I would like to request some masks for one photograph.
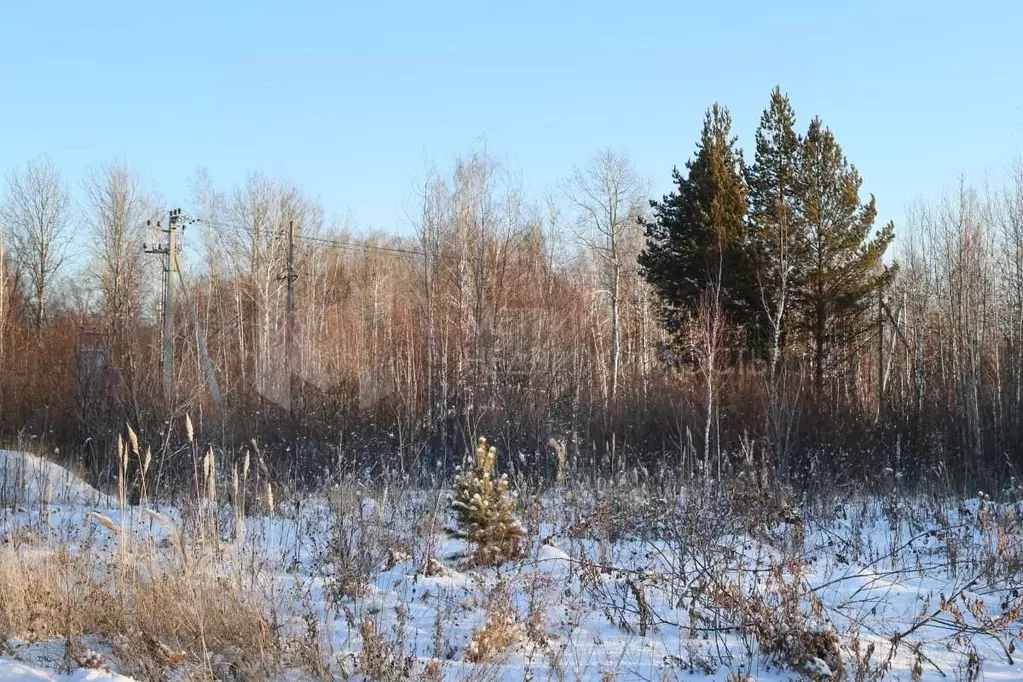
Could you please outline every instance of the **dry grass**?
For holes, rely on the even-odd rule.
[[[214,516],[201,518],[192,534],[183,533],[172,520],[147,508],[140,515],[168,535],[165,547],[138,530],[127,504],[128,482],[138,474],[144,498],[151,454],[141,449],[136,435],[129,427],[127,441],[118,442],[120,522],[96,511],[86,515],[83,537],[95,539],[104,535],[119,548],[111,554],[89,544],[72,552],[64,543],[55,552],[41,543],[8,542],[0,551],[0,639],[16,638],[32,642],[64,638],[69,649],[85,635],[99,636],[113,647],[124,671],[140,679],[164,679],[169,669],[179,669],[189,676],[264,679],[279,669],[283,652],[279,637],[266,614],[263,596],[243,580],[244,571],[225,564]],[[199,509],[215,508],[214,462],[210,453],[204,460],[203,481],[197,481]]]
[[[85,635],[98,635],[113,646],[127,673],[146,679],[160,679],[170,667],[209,672],[214,665],[228,665],[248,679],[262,679],[274,671],[281,651],[257,595],[218,577],[206,567],[182,563],[177,557],[168,560],[154,552],[147,556],[144,550],[117,557],[113,563],[102,563],[85,554],[25,552],[9,548],[0,551],[0,635],[33,642],[64,638],[71,642]]]

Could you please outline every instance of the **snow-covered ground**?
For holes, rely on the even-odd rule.
[[[0,658],[0,680],[22,680],[26,682],[125,682],[130,679],[106,670],[80,668],[69,674],[61,674],[49,669],[39,667],[20,661],[7,658]]]
[[[127,554],[173,568],[180,564],[214,571],[220,584],[258,596],[277,642],[280,668],[265,673],[270,678],[513,680],[840,679],[1023,679],[1016,649],[1023,625],[1023,503],[980,499],[957,501],[899,496],[857,497],[801,507],[799,521],[759,518],[725,502],[702,503],[639,488],[619,493],[553,491],[522,507],[532,542],[528,558],[496,568],[465,569],[466,544],[445,534],[441,491],[345,488],[278,504],[275,513],[236,520],[228,504],[159,509],[160,518],[102,495],[55,465],[27,458],[31,493],[0,509],[1,550],[29,567],[63,551],[123,566]],[[86,623],[83,640],[99,654],[94,669],[75,668],[82,656],[68,656],[66,637],[34,639],[21,632],[0,643],[0,680],[113,680],[136,669],[114,642],[92,641]],[[196,672],[196,666],[219,677],[246,679],[236,668],[215,664],[229,652],[205,651],[193,641],[162,641],[159,645],[186,653],[163,671],[168,679]],[[211,527],[214,515],[220,542],[200,541],[204,517]],[[117,571],[103,574],[117,592]],[[3,453],[8,465],[19,456]]]
[[[49,503],[64,504],[95,505],[111,506],[112,502],[108,496],[102,494],[63,467],[33,454],[0,450],[0,505]]]

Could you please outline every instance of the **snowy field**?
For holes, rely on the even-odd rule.
[[[102,495],[58,466],[29,456],[0,453],[0,680],[231,679],[448,680],[736,680],[842,679],[1023,680],[1018,648],[1023,622],[1023,505],[1017,491],[960,500],[897,494],[843,497],[785,508],[745,494],[700,495],[634,484],[577,486],[519,498],[519,514],[529,538],[527,557],[495,568],[468,568],[468,546],[446,532],[450,521],[445,489],[339,486],[299,499],[275,499],[264,483],[237,483],[238,471],[221,473],[181,506],[127,505],[117,493]]]

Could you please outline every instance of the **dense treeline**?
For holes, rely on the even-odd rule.
[[[417,185],[407,206],[412,236],[355,235],[343,224],[328,221],[318,203],[287,181],[259,174],[227,192],[200,173],[186,207],[193,218],[181,238],[189,247],[175,282],[173,394],[165,397],[161,377],[160,263],[142,248],[160,240],[161,201],[126,164],[106,165],[82,181],[79,203],[61,173],[43,159],[12,169],[7,178],[0,217],[0,422],[5,438],[39,439],[103,471],[112,439],[126,421],[155,445],[166,471],[174,472],[183,415],[189,412],[204,441],[236,450],[256,438],[273,466],[314,481],[338,467],[415,473],[455,464],[477,433],[486,434],[516,471],[552,473],[560,456],[579,471],[598,476],[624,470],[721,476],[750,466],[800,480],[884,482],[889,470],[905,481],[940,478],[958,485],[998,485],[1023,461],[1023,168],[998,189],[980,193],[963,183],[938,203],[914,207],[893,249],[894,225],[876,226],[875,198],[860,196],[861,178],[824,122],[814,119],[802,130],[786,96],[775,90],[745,156],[724,106],[710,108],[691,159],[673,173],[674,191],[653,202],[625,155],[609,151],[599,154],[541,200],[530,198],[512,175],[483,153],[458,160],[450,174],[434,171]],[[295,274],[291,344],[287,303],[289,271]],[[70,266],[72,234],[91,247]]]

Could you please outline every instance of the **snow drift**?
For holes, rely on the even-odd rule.
[[[0,507],[5,506],[42,503],[67,505],[112,506],[112,499],[99,491],[65,468],[55,463],[28,453],[0,450]]]

